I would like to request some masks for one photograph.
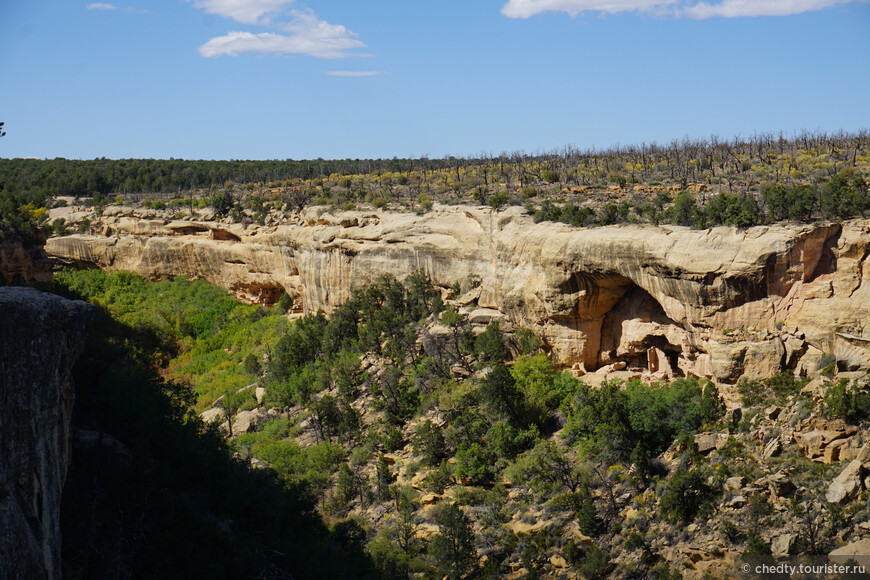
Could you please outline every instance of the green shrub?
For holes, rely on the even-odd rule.
[[[687,523],[692,521],[700,510],[710,504],[715,498],[715,492],[706,482],[706,475],[699,469],[678,468],[666,482],[659,504],[662,515],[669,521],[674,523],[681,522]]]
[[[447,458],[447,444],[442,429],[431,421],[427,420],[417,426],[412,442],[413,449],[415,454],[420,456],[426,465],[436,465],[440,464],[442,460]]]
[[[829,387],[824,394],[823,412],[827,417],[836,418],[841,418],[851,423],[859,423],[870,417],[870,388],[867,384],[859,385],[856,380],[851,383],[846,379],[841,379],[838,383]]]
[[[462,443],[457,450],[455,457],[456,461],[455,475],[458,479],[467,480],[474,484],[481,484],[491,481],[493,477],[492,460],[486,450],[477,443]]]
[[[440,465],[429,473],[426,477],[423,483],[424,489],[436,494],[442,494],[447,486],[451,484],[452,480],[452,471],[451,466],[447,461],[443,461]]]

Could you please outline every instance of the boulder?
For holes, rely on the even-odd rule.
[[[226,416],[224,410],[220,408],[214,407],[201,413],[200,412],[200,417],[204,423],[208,424],[217,421],[223,422]]]
[[[797,488],[784,472],[777,472],[763,477],[756,481],[754,485],[762,488],[766,487],[772,498],[784,497],[790,495]]]
[[[241,434],[255,431],[259,425],[263,422],[265,415],[259,412],[259,410],[240,411],[235,417],[233,421],[233,435],[237,436]]]
[[[741,489],[746,483],[746,478],[742,476],[733,476],[726,479],[725,484],[725,489],[737,490]]]
[[[793,551],[798,534],[792,533],[786,533],[775,537],[771,542],[771,551],[773,556],[778,557],[790,555]]]
[[[795,438],[807,457],[817,461],[825,461],[825,449],[830,446],[836,441],[847,438],[857,433],[857,429],[853,426],[844,426],[834,429],[830,428],[820,429],[816,429],[806,432],[799,432],[794,434]],[[833,452],[829,452],[829,459],[833,458]],[[835,425],[830,425],[826,424],[825,427],[832,427]]]
[[[694,441],[699,453],[705,454],[717,449],[722,448],[727,442],[729,435],[728,433],[716,432],[705,432],[694,435]]]
[[[828,555],[838,557],[865,556],[870,555],[870,538],[865,538],[858,541],[850,543],[846,545],[831,551]]]
[[[431,493],[423,494],[420,499],[421,505],[433,505],[439,502],[443,499],[442,495]]]
[[[470,323],[478,325],[487,325],[492,322],[503,322],[505,318],[504,314],[497,310],[489,308],[479,308],[474,310],[467,316]]]
[[[862,477],[863,467],[861,462],[856,459],[849,463],[846,467],[831,483],[826,493],[826,498],[829,503],[843,503],[856,498],[862,489]]]
[[[779,454],[782,448],[782,445],[779,438],[773,438],[765,447],[763,451],[762,457],[765,459],[769,459]]]

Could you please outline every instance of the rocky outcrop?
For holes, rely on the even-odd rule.
[[[0,288],[0,319],[4,320],[0,338],[0,578],[60,578],[60,514],[61,492],[67,469],[73,389],[70,379],[71,368],[78,355],[93,308],[84,302],[72,301],[26,288]]]
[[[41,244],[28,245],[13,234],[0,231],[0,285],[7,285],[30,284],[36,282],[50,282],[52,278],[50,263],[47,258]]]
[[[251,301],[272,302],[285,291],[295,298],[296,311],[330,310],[346,300],[354,289],[364,287],[386,273],[401,278],[423,269],[445,292],[457,281],[464,283],[472,276],[480,280],[479,296],[466,309],[530,327],[544,337],[557,362],[592,370],[616,362],[650,373],[705,376],[732,383],[742,376],[762,379],[790,363],[813,373],[825,353],[836,354],[844,369],[870,368],[870,330],[863,327],[870,318],[870,267],[867,262],[870,221],[858,220],[832,225],[784,225],[738,230],[724,227],[700,230],[669,226],[618,226],[584,229],[549,222],[536,224],[517,207],[501,212],[469,207],[441,207],[427,214],[345,212],[334,215],[316,207],[274,225],[256,226],[192,220],[142,219],[131,209],[111,208],[94,227],[105,235],[76,235],[48,240],[47,253],[64,262],[135,271],[153,279],[177,275],[206,278]]]

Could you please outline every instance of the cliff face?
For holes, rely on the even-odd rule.
[[[51,282],[52,276],[49,263],[41,245],[27,247],[15,236],[6,232],[0,232],[0,285],[39,282]]]
[[[0,578],[60,578],[60,516],[61,492],[67,469],[71,413],[74,396],[69,374],[83,344],[85,331],[94,308],[83,302],[68,300],[28,288],[0,288],[0,320],[4,321],[0,335]]]
[[[330,310],[346,299],[353,289],[364,287],[386,273],[400,279],[421,268],[445,291],[455,282],[479,276],[480,288],[475,307],[493,309],[508,322],[531,327],[546,340],[557,362],[589,370],[616,363],[648,372],[648,376],[698,375],[733,383],[741,376],[767,377],[789,363],[813,372],[825,353],[836,354],[843,368],[870,367],[870,330],[863,327],[870,318],[870,267],[867,262],[870,221],[858,220],[836,225],[756,227],[743,232],[728,228],[697,230],[677,227],[627,226],[581,229],[554,223],[535,224],[517,208],[497,213],[481,208],[449,207],[425,215],[351,212],[333,215],[310,208],[292,223],[248,227],[205,221],[144,220],[128,209],[115,208],[100,221],[103,235],[78,235],[48,240],[47,254],[67,263],[83,263],[106,269],[126,269],[154,278],[183,275],[208,279],[251,301],[272,302],[285,290],[295,298],[298,311]]]

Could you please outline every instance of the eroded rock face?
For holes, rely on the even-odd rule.
[[[27,246],[13,235],[8,233],[0,232],[0,285],[19,284],[38,282],[50,282],[52,278],[50,264],[41,246]]]
[[[742,376],[762,379],[789,363],[799,363],[810,372],[823,353],[835,353],[847,368],[870,368],[870,330],[863,327],[870,318],[870,285],[867,281],[870,221],[858,220],[832,225],[784,225],[737,230],[724,227],[700,230],[669,226],[617,226],[583,229],[548,222],[536,224],[517,207],[501,212],[469,207],[441,207],[427,214],[345,212],[333,215],[312,207],[284,225],[250,226],[212,222],[145,220],[127,215],[103,216],[102,236],[71,236],[48,240],[47,253],[63,261],[85,263],[102,268],[131,270],[152,278],[185,275],[208,279],[251,301],[272,302],[285,290],[296,299],[297,311],[332,310],[359,289],[387,273],[401,279],[416,270],[424,270],[443,289],[476,275],[480,280],[479,295],[468,310],[495,309],[511,323],[528,326],[544,337],[557,362],[591,370],[619,361],[648,372],[651,359],[671,374],[705,376],[731,383]]]
[[[68,300],[28,288],[0,288],[0,320],[4,321],[0,335],[0,578],[60,578],[60,514],[61,492],[67,469],[70,440],[70,420],[74,395],[70,377],[71,369],[80,351],[93,307],[83,302]]]

